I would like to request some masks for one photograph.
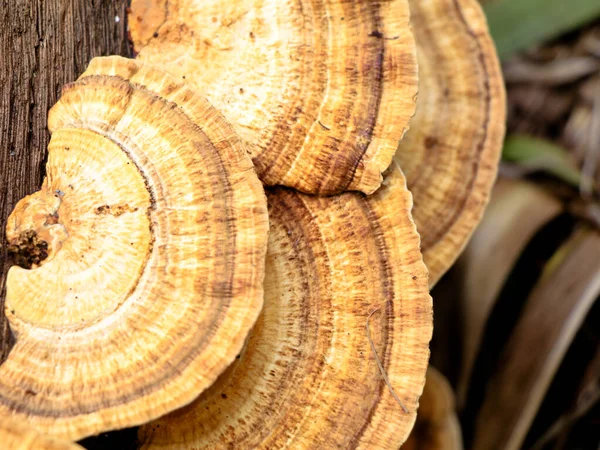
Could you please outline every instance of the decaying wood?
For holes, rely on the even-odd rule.
[[[0,96],[0,288],[0,360],[4,359],[10,346],[10,335],[3,311],[5,291],[5,278],[10,263],[7,259],[5,229],[6,219],[18,200],[38,189],[43,178],[43,168],[49,136],[47,128],[47,112],[56,101],[64,84],[73,81],[82,73],[92,57],[111,54],[130,55],[126,29],[126,0],[6,0],[0,7],[0,84],[2,88]]]

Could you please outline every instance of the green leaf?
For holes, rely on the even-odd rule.
[[[483,5],[487,16],[491,34],[496,44],[500,57],[504,59],[519,51],[579,27],[600,17],[600,0],[490,0]]]
[[[512,135],[507,138],[505,142],[502,156],[505,161],[515,163],[523,167],[533,170],[545,171],[575,186],[579,186],[581,179],[581,174],[579,169],[571,157],[567,150],[546,140],[520,135]]]

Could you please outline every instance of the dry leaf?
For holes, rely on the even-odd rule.
[[[540,280],[532,292],[502,354],[496,371],[488,382],[483,405],[478,415],[472,449],[504,448],[508,450],[519,449],[542,401],[545,393],[564,355],[587,313],[600,293],[600,235],[594,231],[581,229],[570,238],[548,263]]]

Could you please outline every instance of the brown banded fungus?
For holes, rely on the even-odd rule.
[[[0,442],[1,448],[9,450],[84,450],[82,446],[52,437],[46,436],[41,434],[26,424],[21,422],[6,418],[0,418]]]
[[[463,442],[460,424],[456,413],[454,393],[447,379],[437,370],[430,366],[427,371],[426,384],[419,402],[418,414],[414,429],[402,449],[407,450],[464,450]]]
[[[413,425],[425,378],[432,327],[431,300],[428,293],[427,273],[419,249],[419,239],[410,215],[412,200],[401,171],[394,164],[384,186],[369,197],[354,192],[332,197],[314,197],[283,188],[272,188],[268,193],[271,227],[267,257],[265,285],[265,305],[244,349],[231,367],[193,403],[141,428],[139,434],[140,446],[145,449],[211,449],[246,448],[278,449],[347,448],[396,449],[405,441]],[[377,353],[393,391],[387,386],[377,365]],[[392,392],[396,394],[408,412],[396,401]],[[372,352],[369,337],[376,351]]]
[[[495,177],[504,132],[505,98],[500,68],[481,8],[475,0],[396,0],[387,2],[283,1],[133,0],[130,21],[132,38],[142,60],[165,67],[208,95],[248,142],[261,179],[268,184],[285,184],[306,192],[327,194],[349,189],[371,193],[379,184],[379,172],[387,165],[388,141],[374,132],[360,165],[353,164],[370,117],[376,117],[386,130],[394,148],[401,142],[395,157],[405,173],[415,200],[413,215],[422,239],[422,248],[433,286],[459,255],[481,217]],[[415,82],[411,30],[416,42],[419,65],[419,92],[416,114],[405,137],[400,142],[413,108],[406,103]],[[371,84],[379,69],[371,58],[378,50],[384,68],[381,88]],[[344,126],[331,128],[341,114],[355,114],[352,121],[343,120]],[[375,161],[377,168],[370,177],[367,166]],[[382,157],[370,156],[369,149],[386,148],[375,152]],[[410,9],[410,28],[408,24],[407,2]],[[334,138],[335,146],[324,140]],[[364,176],[357,176],[364,165]],[[380,94],[379,104],[372,102]]]
[[[285,185],[307,193],[330,194],[351,190],[373,193],[380,185],[382,173],[388,166],[414,112],[417,83],[415,44],[410,28],[407,0],[388,0],[384,2],[327,0],[320,2],[306,0],[133,0],[129,19],[131,35],[140,60],[163,67],[199,90],[225,115],[248,144],[259,177],[266,185]]]
[[[268,229],[266,197],[243,144],[223,118],[207,101],[167,75],[136,62],[120,59],[123,69],[118,76],[90,75],[64,87],[60,100],[50,111],[48,123],[52,133],[46,176],[40,191],[21,200],[8,220],[7,237],[24,256],[32,252],[40,241],[45,242],[46,257],[30,261],[31,270],[13,266],[8,274],[6,312],[16,343],[0,370],[0,414],[26,421],[41,431],[73,440],[102,431],[144,423],[192,401],[234,360],[262,308],[264,268]]]
[[[412,29],[416,39],[419,68],[419,91],[416,116],[410,121],[410,129],[402,140],[395,157],[407,177],[408,186],[414,197],[413,216],[422,240],[422,249],[432,285],[445,273],[459,255],[482,216],[495,178],[503,140],[505,119],[505,96],[501,72],[493,44],[488,32],[484,14],[476,0],[410,0]]]

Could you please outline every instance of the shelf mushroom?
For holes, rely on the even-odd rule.
[[[413,216],[421,237],[422,250],[430,275],[430,284],[434,285],[458,257],[481,218],[489,197],[496,175],[503,139],[505,123],[505,95],[501,72],[492,40],[488,33],[485,17],[477,0],[410,0],[412,29],[417,43],[420,82],[416,116],[411,121],[409,130],[400,143],[395,159],[400,165],[407,178],[408,186],[414,197]]]
[[[3,449],[14,450],[84,450],[84,448],[76,444],[40,434],[36,430],[21,422],[6,418],[0,418],[0,442]]]
[[[412,432],[402,449],[407,450],[464,450],[460,423],[456,413],[454,392],[446,378],[430,365],[427,372],[426,384],[420,402],[417,419]]]
[[[67,86],[49,115],[50,142],[47,175],[40,191],[21,200],[9,218],[7,236],[19,260],[28,267],[11,267],[7,281],[6,312],[16,343],[0,369],[0,416],[10,415],[54,436],[74,440],[106,430],[142,424],[192,401],[234,360],[262,308],[264,268],[268,230],[266,197],[244,146],[221,115],[202,98],[167,75],[133,61],[121,60],[125,71],[119,76],[100,75],[86,76]]]
[[[371,193],[379,186],[379,173],[389,162],[387,155],[400,144],[395,156],[406,175],[415,199],[413,214],[422,240],[423,252],[433,286],[457,258],[481,217],[495,178],[504,133],[505,97],[500,68],[481,8],[476,0],[396,0],[384,2],[300,2],[243,0],[133,0],[129,23],[138,58],[164,67],[203,92],[235,125],[246,141],[259,143],[250,149],[262,180],[268,184],[282,184],[312,193],[327,194],[353,189]],[[411,30],[416,42],[419,65],[419,91],[417,111],[406,137],[402,138],[413,109],[416,79]],[[386,135],[363,133],[368,120],[375,120],[387,131]],[[356,156],[363,136],[373,136],[360,163],[356,165]],[[374,82],[383,64],[381,86]],[[338,118],[353,110],[352,120]],[[407,2],[410,9],[410,28],[408,24]],[[322,139],[334,138],[335,146]],[[375,53],[382,60],[374,64]],[[379,104],[373,99],[380,94]]]
[[[131,36],[140,60],[163,67],[203,93],[226,117],[247,142],[259,176],[266,185],[284,185],[312,194],[332,194],[350,190],[372,193],[380,186],[382,173],[388,166],[414,112],[417,87],[417,71],[414,39],[410,30],[407,0],[389,0],[384,2],[327,0],[322,2],[267,0],[132,0],[129,18]]]
[[[412,200],[400,171],[394,164],[384,186],[370,197],[353,192],[331,197],[314,197],[283,188],[271,188],[268,193],[271,228],[267,255],[264,309],[243,350],[232,366],[192,404],[139,428],[138,438],[142,449],[197,449],[260,448],[267,449],[342,448],[397,449],[406,439],[414,423],[418,401],[423,388],[429,354],[428,345],[432,330],[432,313],[426,271],[419,249],[419,239],[410,215]]]

